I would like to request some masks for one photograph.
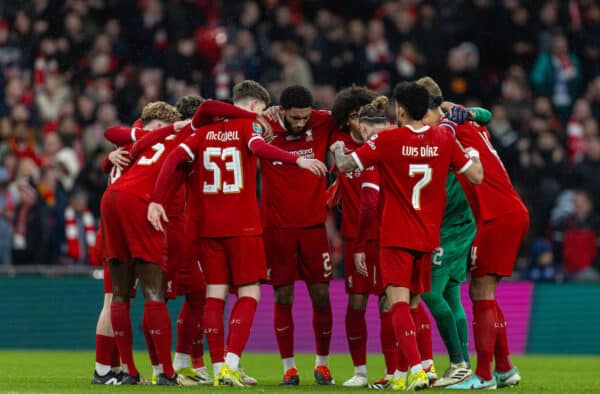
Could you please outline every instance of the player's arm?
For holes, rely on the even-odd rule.
[[[366,277],[368,276],[368,271],[366,265],[366,251],[367,235],[368,229],[372,227],[373,223],[377,220],[379,193],[379,185],[369,182],[363,182],[361,190],[361,195],[358,224],[358,231],[356,241],[356,246],[354,252],[354,263],[358,273]]]
[[[176,132],[175,127],[173,124],[154,130],[148,133],[142,138],[134,144],[130,152],[132,158],[136,158],[139,154],[148,149],[157,143],[161,142],[165,138],[170,135]]]
[[[163,222],[167,224],[168,220],[164,206],[174,192],[180,188],[184,181],[187,173],[187,164],[195,159],[195,156],[186,144],[182,143],[168,155],[160,170],[150,199],[151,201],[148,207],[147,216],[148,221],[159,231],[164,231]]]
[[[208,124],[214,123],[214,118],[243,118],[254,119],[258,116],[256,113],[248,111],[230,104],[214,100],[205,100],[197,109],[192,118],[192,129],[194,130]]]
[[[318,176],[325,176],[327,173],[327,167],[320,160],[314,159],[307,159],[291,153],[279,148],[268,144],[261,136],[255,135],[248,141],[248,147],[253,154],[262,159],[281,162],[291,164],[295,164],[299,167],[307,170]]]
[[[128,144],[133,143],[137,141],[150,132],[138,127],[117,126],[113,126],[105,130],[104,135],[107,140],[114,144],[118,146],[122,146]]]
[[[337,141],[330,146],[330,150],[333,154],[336,167],[342,172],[346,173],[354,170],[358,168],[358,164],[354,158],[350,155],[346,155],[344,152],[345,145],[343,141]]]
[[[478,107],[466,107],[447,101],[442,104],[442,109],[447,112],[450,120],[459,124],[462,124],[469,120],[484,125],[488,124],[492,119],[492,113],[488,110],[484,108]]]
[[[467,148],[464,151],[456,139],[455,140],[451,165],[457,174],[463,174],[472,184],[481,184],[483,180],[483,168],[479,159],[479,152],[473,148]]]

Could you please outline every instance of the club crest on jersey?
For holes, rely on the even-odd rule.
[[[313,141],[313,138],[312,129],[305,131],[306,139],[304,140],[308,142]]]
[[[257,122],[253,122],[252,126],[254,133],[258,134],[262,134],[263,132],[262,126],[258,123]]]

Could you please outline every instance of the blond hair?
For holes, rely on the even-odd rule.
[[[374,124],[380,123],[384,123],[387,119],[386,113],[389,101],[386,96],[379,96],[374,99],[368,104],[362,107],[359,112],[359,118],[360,122]]]
[[[143,109],[141,115],[142,124],[145,126],[153,120],[159,120],[163,121],[167,123],[173,123],[180,119],[181,116],[175,107],[163,101],[158,101],[147,104]]]

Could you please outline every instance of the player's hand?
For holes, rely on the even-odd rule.
[[[359,253],[355,253],[354,256],[354,264],[356,269],[359,274],[366,278],[368,277],[368,272],[366,264],[366,254],[363,252]]]
[[[113,165],[118,167],[122,169],[122,168],[127,167],[130,163],[130,157],[129,152],[122,147],[120,147],[112,151],[109,155],[109,160]]]
[[[261,116],[262,115],[257,115],[256,120],[262,127],[263,128],[262,135],[263,139],[268,143],[271,143],[273,139],[274,133],[273,135],[273,130],[270,124],[265,117]]]
[[[159,231],[164,232],[163,222],[168,223],[168,219],[165,211],[162,205],[154,202],[151,202],[148,207],[147,216],[148,221],[151,223],[155,230]]]
[[[192,120],[184,120],[180,121],[177,121],[173,123],[173,126],[176,133],[188,125],[191,121]]]
[[[454,105],[451,109],[449,113],[449,119],[456,123],[461,124],[463,124],[472,118],[472,115],[469,109],[465,108],[464,106],[458,105]]]
[[[345,143],[342,141],[336,141],[331,145],[329,149],[333,153],[339,148],[344,149],[345,147]]]
[[[279,106],[272,106],[262,111],[262,115],[269,120],[273,121],[277,120],[279,116],[281,111],[281,107]]]
[[[315,159],[307,159],[299,157],[296,162],[299,167],[307,170],[311,172],[317,176],[326,176],[327,172],[328,172],[327,168],[325,164],[319,160]]]

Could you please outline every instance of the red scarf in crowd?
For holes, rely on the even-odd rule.
[[[67,244],[67,255],[74,260],[79,260],[81,254],[75,210],[70,206],[68,206],[65,211],[65,224]],[[87,253],[89,261],[91,265],[97,265],[98,261],[95,249],[96,243],[96,230],[93,216],[89,210],[85,210],[83,214],[83,221],[85,229],[85,237],[87,248]]]

